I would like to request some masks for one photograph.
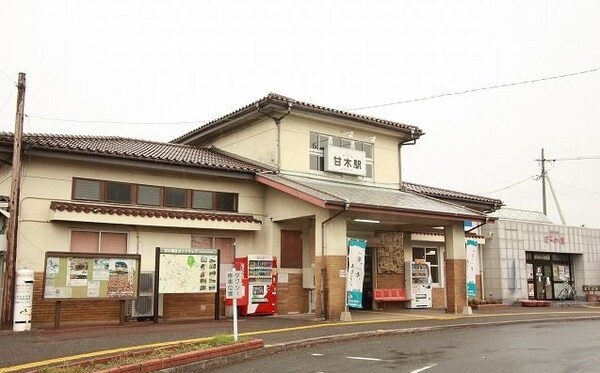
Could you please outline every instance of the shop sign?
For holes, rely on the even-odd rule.
[[[565,245],[565,238],[560,233],[556,232],[550,232],[550,234],[546,236],[545,237],[544,242],[547,243],[556,243],[561,245]]]
[[[362,176],[366,176],[366,152],[329,145],[324,148],[324,171],[333,172]]]

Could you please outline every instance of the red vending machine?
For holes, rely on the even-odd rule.
[[[246,287],[244,297],[237,301],[238,306],[241,315],[271,315],[276,313],[277,279],[277,260],[273,256],[263,255],[249,255],[248,257],[235,258],[235,268],[243,273],[243,285]]]

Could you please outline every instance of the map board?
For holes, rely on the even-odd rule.
[[[159,246],[156,250],[156,258],[158,278],[158,292],[162,294],[177,293],[215,293],[218,291],[219,261],[218,250],[206,249],[160,248]]]
[[[66,300],[71,299],[128,299],[137,298],[139,294],[139,279],[140,273],[139,268],[141,259],[140,255],[116,254],[102,254],[63,252],[47,252],[45,256],[43,294],[44,299]]]

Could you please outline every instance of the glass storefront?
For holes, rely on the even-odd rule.
[[[528,299],[547,300],[564,299],[565,292],[561,293],[562,290],[575,286],[573,276],[572,255],[565,254],[526,252],[527,278]]]

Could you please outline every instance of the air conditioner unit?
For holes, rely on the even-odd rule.
[[[142,272],[140,275],[140,282],[139,287],[140,295],[138,299],[129,300],[127,306],[128,316],[135,317],[154,317],[154,272]],[[160,293],[158,307],[159,316],[163,316],[163,297]]]
[[[153,295],[140,295],[139,299],[130,300],[128,306],[129,315],[136,318],[141,317],[154,317],[154,299]],[[163,317],[163,295],[159,294],[159,300],[158,309],[159,317]]]

